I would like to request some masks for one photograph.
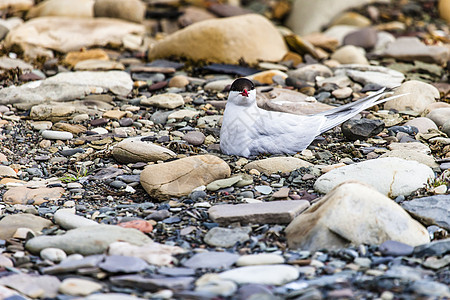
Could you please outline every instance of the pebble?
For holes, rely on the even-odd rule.
[[[73,134],[69,132],[60,131],[44,130],[42,133],[43,138],[51,140],[69,140],[73,139]]]
[[[101,290],[102,289],[102,285],[93,281],[84,279],[76,278],[67,278],[61,282],[61,284],[59,287],[59,292],[65,294],[73,296],[86,296]]]
[[[248,266],[240,267],[230,270],[223,272],[219,274],[220,278],[233,281],[239,284],[255,284],[278,285],[282,285],[290,282],[297,279],[299,275],[298,271],[295,267],[287,265],[264,265],[260,266]]]
[[[42,250],[41,249],[40,255],[42,259],[46,259],[55,263],[58,263],[67,258],[67,256],[65,252],[60,249],[56,248],[46,248]]]

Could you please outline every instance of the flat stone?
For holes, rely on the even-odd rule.
[[[259,253],[261,254],[245,255],[240,256],[236,263],[237,266],[264,265],[279,264],[284,264],[285,260],[282,255],[270,253]]]
[[[141,101],[141,105],[154,106],[162,108],[173,109],[184,105],[184,101],[182,96],[178,94],[172,93],[164,93],[166,94],[161,94],[155,95],[149,98],[142,99]]]
[[[403,125],[408,126],[413,126],[419,129],[419,133],[423,133],[425,134],[429,132],[429,130],[437,130],[438,128],[436,124],[431,119],[424,117],[419,117],[410,120]]]
[[[104,112],[102,116],[103,118],[107,118],[116,120],[120,120],[121,119],[127,115],[127,113],[126,111],[114,110],[111,110]]]
[[[292,70],[288,72],[288,76],[297,79],[301,80],[314,82],[315,81],[317,76],[326,77],[324,78],[330,77],[334,74],[333,73],[330,68],[320,64],[312,64],[310,65],[302,66],[294,70]]]
[[[425,197],[413,199],[409,201],[406,201],[401,204],[403,208],[424,224],[429,225],[437,225],[447,230],[450,230],[450,195],[434,195],[436,196]]]
[[[123,163],[146,162],[154,162],[162,160],[163,161],[175,157],[176,155],[173,151],[148,141],[143,140],[143,137],[134,137],[125,139],[116,145],[113,149],[112,153],[115,159]]]
[[[59,287],[58,291],[63,294],[74,296],[86,296],[98,291],[102,290],[102,285],[93,281],[79,278],[68,278],[63,280]]]
[[[8,190],[3,196],[3,201],[7,203],[16,204],[30,204],[39,205],[45,202],[59,200],[65,191],[64,188],[58,187],[51,188],[43,187],[35,188],[30,188],[23,186],[18,187],[14,187]]]
[[[42,133],[43,138],[51,140],[69,140],[73,138],[73,134],[69,132],[61,131],[44,130]]]
[[[273,193],[272,197],[276,199],[281,199],[288,198],[290,190],[290,188],[284,187],[282,188],[274,193]]]
[[[415,161],[409,161],[394,157],[385,157],[366,161],[349,165],[335,169],[319,177],[314,184],[314,188],[318,191],[325,194],[341,183],[348,180],[357,180],[372,186],[381,193],[390,197],[396,197],[400,195],[409,195],[426,184],[430,178],[434,178],[434,173],[430,167]]]
[[[145,260],[137,257],[127,256],[115,255],[107,256],[103,262],[98,265],[101,269],[110,273],[136,273],[144,270],[149,267]]]
[[[33,253],[39,253],[42,249],[52,247],[61,249],[68,254],[78,253],[84,255],[89,255],[103,253],[111,243],[118,241],[124,241],[138,245],[143,245],[151,241],[149,237],[135,229],[122,228],[122,227],[110,225],[97,225],[95,226],[90,226],[82,227],[70,230],[65,234],[56,236],[40,236],[29,240],[26,244],[26,249]]]
[[[217,191],[217,190],[233,186],[234,185],[243,179],[242,178],[243,175],[236,175],[238,176],[233,176],[229,178],[216,180],[210,183],[206,186],[207,190],[212,191]]]
[[[239,255],[226,252],[218,252],[210,251],[208,252],[198,253],[193,256],[184,262],[183,261],[183,266],[194,269],[203,269],[208,268],[215,269],[219,268],[226,269],[230,268],[237,260],[239,257]]]
[[[383,255],[388,256],[407,256],[412,254],[414,249],[415,248],[411,246],[400,242],[389,240],[384,242],[379,246],[379,249]]]
[[[84,60],[79,62],[74,66],[74,70],[79,71],[100,71],[121,70],[125,70],[125,66],[121,63],[119,62],[106,60],[96,59],[87,59],[89,60]]]
[[[425,243],[422,245],[416,246],[414,249],[414,255],[417,256],[421,257],[426,256],[441,256],[450,253],[450,238],[449,238],[442,240],[434,241],[430,243]]]
[[[55,223],[59,225],[63,228],[67,230],[87,226],[94,226],[99,225],[98,223],[92,220],[75,214],[73,210],[69,209],[60,209],[55,212],[54,217]]]
[[[268,175],[279,172],[284,173],[288,173],[300,168],[305,167],[309,167],[313,165],[306,161],[297,158],[291,157],[274,157],[255,161],[248,164],[244,167],[247,170],[255,169],[263,173]]]
[[[255,224],[286,224],[290,222],[299,214],[309,207],[309,202],[304,200],[289,200],[287,201],[273,201],[260,203],[242,204],[233,205],[231,204],[218,205],[211,207],[208,211],[210,218],[215,222],[225,225],[230,223],[239,222],[242,224],[254,223]]]
[[[190,144],[195,146],[199,146],[203,144],[205,140],[206,137],[205,136],[202,132],[198,131],[192,131],[190,132],[189,132],[183,136],[183,139]]]
[[[396,150],[406,150],[419,152],[425,154],[429,154],[431,153],[431,149],[426,145],[422,143],[418,142],[414,142],[412,143],[390,143],[388,147],[388,149],[395,151]]]
[[[168,119],[174,119],[178,121],[180,121],[186,119],[191,119],[199,115],[199,113],[201,112],[188,109],[183,109],[171,113],[168,115]],[[199,133],[198,131],[197,133]]]
[[[355,245],[366,244],[380,244],[388,240],[396,241],[414,246],[429,242],[429,235],[426,229],[419,223],[413,219],[396,203],[370,186],[354,180],[342,183],[337,186],[324,197],[292,221],[285,230],[289,248],[313,251],[324,248],[344,248],[351,244]],[[376,176],[378,181],[383,177]]]
[[[359,83],[363,85],[371,84],[375,84],[389,88],[393,88],[398,86],[404,81],[405,77],[402,73],[385,67],[379,66],[374,66],[362,64],[346,64],[348,65],[343,65],[336,68],[335,75],[340,74],[341,69],[345,75],[349,77],[354,81]]]
[[[37,233],[41,231],[45,228],[51,227],[53,224],[52,222],[41,217],[36,216],[31,214],[16,214],[12,215],[7,215],[0,220],[0,239],[6,240],[12,237],[18,228],[28,228],[32,230]]]
[[[44,275],[41,276],[37,275],[31,275],[23,273],[20,273],[7,276],[0,278],[0,285],[8,287],[13,289],[31,298],[55,298],[58,292],[58,288],[60,284],[60,280],[56,276]]]
[[[133,288],[138,288],[147,291],[154,292],[158,291],[162,289],[172,289],[181,290],[188,289],[193,282],[195,277],[173,277],[151,278],[146,278],[140,275],[122,275],[118,276],[110,277],[110,282],[114,285]]]
[[[56,274],[73,273],[80,269],[85,269],[94,268],[98,266],[98,264],[104,260],[104,255],[92,255],[84,257],[78,259],[69,259],[63,260],[60,264],[43,268],[42,269],[42,274]],[[44,248],[41,252],[45,250]]]
[[[12,177],[16,178],[17,176],[16,172],[10,167],[2,165],[0,165],[0,177]]]
[[[219,274],[222,279],[230,280],[235,282],[239,284],[255,284],[278,285],[282,285],[290,282],[297,279],[299,275],[299,271],[295,267],[287,265],[266,265],[262,266],[249,266],[241,267],[226,271]]]
[[[230,229],[228,228],[215,227],[210,229],[206,235],[205,234],[204,241],[210,246],[227,248],[232,247],[238,242],[242,243],[249,239],[249,233],[251,232],[251,228],[245,227],[241,228],[239,227]]]
[[[0,56],[0,69],[7,70],[15,69],[17,68],[23,71],[31,71],[33,68],[33,66],[27,63],[20,59],[13,59],[6,56],[2,56],[1,58]]]

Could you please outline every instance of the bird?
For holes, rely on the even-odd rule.
[[[282,112],[270,111],[259,108],[256,102],[256,91],[254,83],[246,78],[238,78],[231,85],[223,116],[222,125],[220,131],[220,148],[222,153],[229,155],[235,155],[245,157],[255,156],[261,154],[292,154],[300,152],[307,148],[317,136],[331,129],[356,115],[360,112],[375,105],[404,95],[397,95],[382,99],[388,90],[383,88],[364,98],[326,111],[307,115],[299,115]]]

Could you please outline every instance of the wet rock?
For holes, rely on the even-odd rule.
[[[64,189],[59,187],[49,188],[41,187],[34,189],[22,186],[20,187],[14,187],[8,190],[3,196],[3,201],[7,203],[16,204],[30,204],[39,205],[45,202],[51,201],[55,201],[61,198],[62,194],[64,193]]]
[[[59,287],[58,291],[63,294],[74,296],[86,296],[98,291],[102,290],[102,285],[93,281],[79,278],[68,278],[63,280]]]
[[[30,228],[33,232],[37,233],[41,231],[45,228],[51,227],[53,224],[52,222],[43,218],[31,214],[22,214],[8,215],[0,220],[0,239],[5,240],[12,237],[18,228]]]
[[[228,224],[236,222],[243,224],[253,223],[258,224],[285,224],[290,222],[299,214],[309,207],[309,202],[304,200],[290,200],[286,201],[273,201],[261,203],[242,204],[232,205],[233,204],[216,205],[210,208],[208,212],[211,220],[220,224]]]
[[[141,184],[150,196],[157,198],[160,201],[167,199],[171,196],[177,196],[187,195],[195,188],[202,185],[206,185],[215,180],[225,178],[230,176],[230,169],[227,163],[217,157],[210,155],[199,155],[181,159],[167,163],[152,165],[145,168],[141,175]]]
[[[116,18],[138,23],[141,23],[144,19],[146,8],[145,4],[141,1],[137,0],[118,0],[96,0],[93,7],[94,13],[94,17]]]
[[[308,210],[294,219],[285,230],[289,247],[296,249],[300,248],[312,251],[323,248],[344,248],[350,243],[357,245],[364,244],[380,244],[388,240],[398,241],[413,246],[429,242],[428,232],[424,227],[414,220],[396,203],[367,185],[352,181],[337,186],[323,198]],[[345,219],[340,218],[345,215]]]
[[[240,255],[224,252],[215,252],[211,251],[209,252],[205,252],[196,254],[184,262],[183,261],[183,266],[194,269],[216,268],[214,269],[220,268],[227,269],[236,262]]]
[[[31,239],[26,243],[26,249],[33,253],[37,253],[46,248],[52,247],[61,249],[68,254],[77,253],[84,255],[87,255],[103,253],[111,243],[118,241],[124,241],[138,245],[143,245],[151,241],[146,235],[135,229],[122,228],[118,226],[106,225],[96,225],[77,228],[69,231],[65,235],[51,236],[42,236]]]
[[[369,63],[366,57],[365,56],[365,52],[363,48],[354,46],[352,45],[347,45],[342,47],[337,50],[331,55],[331,59],[333,59],[337,61],[342,64],[354,64],[369,65]]]
[[[59,210],[55,212],[54,217],[55,223],[59,225],[63,228],[67,230],[87,226],[94,226],[98,225],[98,223],[94,221],[78,215],[74,214],[74,211],[70,209],[59,209]]]
[[[142,259],[150,264],[162,266],[166,265],[170,265],[174,260],[173,255],[185,253],[185,250],[179,247],[160,244],[155,242],[148,242],[139,246],[126,242],[115,242],[109,245],[108,254],[111,255],[126,256],[130,256]]]
[[[372,137],[380,133],[384,128],[385,123],[381,120],[376,119],[374,120],[364,118],[358,120],[352,119],[345,122],[341,125],[342,132],[347,139],[352,140],[364,140],[370,137]]]
[[[297,158],[291,157],[271,157],[273,158],[268,158],[260,160],[255,161],[248,164],[244,167],[247,170],[255,169],[262,173],[269,175],[275,173],[281,172],[282,173],[287,173],[303,167],[307,167],[311,166],[311,163]]]
[[[144,270],[148,268],[148,264],[143,259],[136,257],[125,256],[115,255],[110,256],[106,256],[105,260],[98,265],[101,269],[106,271],[110,273],[136,273]]]
[[[287,52],[287,48],[280,34],[277,30],[268,20],[261,16],[253,14],[248,15],[219,19],[208,20],[196,23],[169,36],[152,47],[149,51],[148,56],[150,60],[157,58],[173,56],[184,57],[197,61],[202,61],[237,64],[241,58],[251,64],[256,63],[260,60],[265,61],[280,61]],[[231,48],[228,46],[231,41],[235,45]],[[217,43],[209,43],[214,39]],[[246,39],[249,35],[253,39]],[[216,39],[220,36],[220,40]]]
[[[166,94],[161,94],[153,96],[149,98],[142,99],[141,101],[141,105],[146,105],[153,106],[170,109],[176,108],[184,105],[184,101],[182,96],[178,94],[170,93],[164,93]]]
[[[437,195],[435,196],[425,197],[413,199],[402,203],[402,207],[418,219],[424,224],[429,225],[437,225],[450,231],[450,196],[446,195]]]
[[[161,146],[159,146],[151,142],[145,140],[145,138],[139,137],[134,137],[132,138],[128,138],[122,141],[116,145],[113,149],[112,153],[115,159],[122,163],[145,162],[154,162],[162,160],[163,161],[175,157],[176,155],[174,152]]]
[[[439,127],[443,126],[449,119],[450,117],[450,108],[437,108],[439,109],[435,109],[429,113],[428,113],[426,117],[430,119]]]
[[[287,265],[265,265],[263,266],[249,266],[241,267],[226,271],[219,274],[222,279],[230,280],[235,282],[239,284],[255,284],[278,285],[282,285],[297,279],[299,275],[299,271],[295,267]]]
[[[87,18],[80,18],[75,23],[71,17],[40,17],[28,21],[10,31],[5,40],[5,44],[9,48],[16,44],[27,53],[33,47],[47,48],[58,51],[63,53],[93,46],[103,46],[108,44],[121,45],[123,40],[126,36],[132,36],[141,39],[145,31],[144,26],[120,20],[104,18],[97,18],[93,19]]]
[[[215,228],[210,229],[206,235],[205,235],[204,239],[207,244],[211,246],[227,248],[234,246],[238,242],[242,243],[249,239],[249,234],[251,231],[251,229],[247,227],[241,228],[232,228],[232,229],[217,227],[213,227]]]
[[[384,109],[395,109],[399,111],[403,111],[410,110],[420,113],[422,113],[428,105],[435,102],[439,97],[439,92],[436,88],[429,84],[419,81],[414,80],[410,80],[402,84],[399,88],[395,90],[394,95],[407,94],[403,96],[389,101],[384,104]]]
[[[416,37],[400,37],[394,42],[389,44],[383,54],[384,56],[393,58],[404,61],[413,61],[417,60],[429,63],[433,63],[442,64],[446,63],[449,59],[450,55],[450,51],[448,48],[441,46],[428,46],[424,44]]]
[[[7,276],[0,278],[0,285],[9,287],[16,290],[22,294],[27,296],[31,298],[55,298],[57,295],[60,282],[58,278],[54,276],[46,275],[31,275],[23,273],[20,273]],[[19,299],[23,298],[19,296]]]
[[[396,197],[400,195],[408,195],[412,193],[416,190],[423,187],[430,178],[434,178],[434,173],[431,168],[423,164],[412,161],[407,161],[399,158],[387,157],[362,162],[335,169],[319,177],[313,187],[322,193],[327,193],[339,184],[347,180],[357,180],[363,182],[372,186],[381,193],[390,197]]]

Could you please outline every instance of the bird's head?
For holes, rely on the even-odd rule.
[[[239,78],[234,81],[231,86],[228,101],[234,104],[238,105],[247,106],[252,104],[256,102],[256,92],[255,87],[252,81],[246,78]]]

